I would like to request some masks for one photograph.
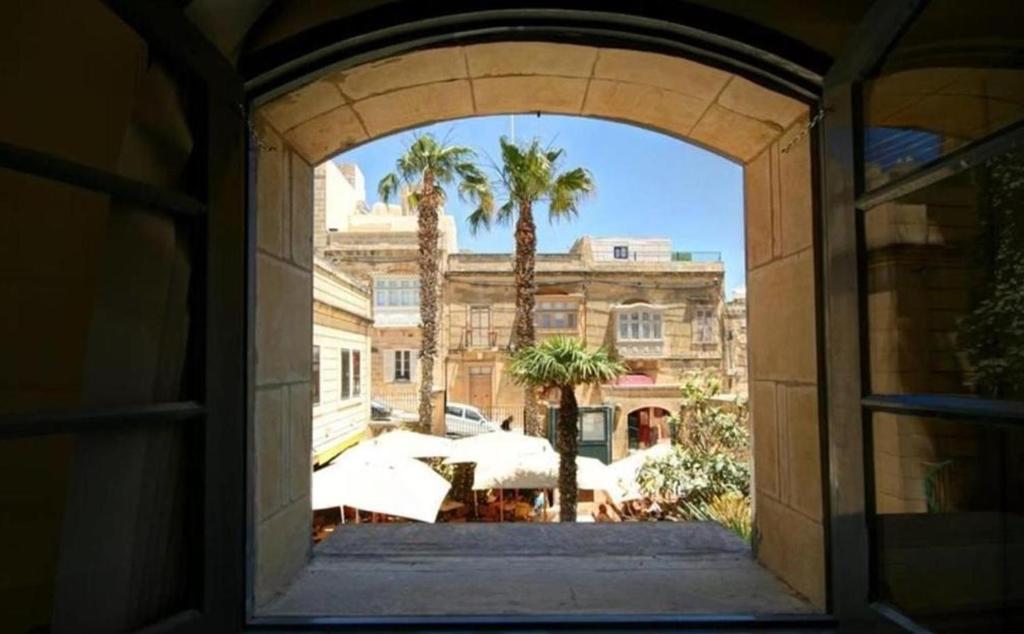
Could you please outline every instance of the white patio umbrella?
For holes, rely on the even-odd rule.
[[[363,450],[344,453],[328,466],[312,474],[312,505],[314,509],[348,506],[363,510],[433,523],[451,485],[427,465],[415,459],[393,455],[381,450]]]
[[[540,437],[530,436],[515,432],[497,431],[463,438],[453,441],[454,448],[450,456],[445,460],[445,464],[453,464],[474,462],[478,464],[489,460],[533,454],[547,454],[557,456],[548,440]]]
[[[454,441],[448,438],[404,430],[397,430],[388,432],[369,440],[363,441],[348,451],[357,453],[368,450],[375,451],[383,451],[396,456],[411,458],[449,457],[454,450]]]
[[[611,476],[616,482],[619,488],[621,501],[640,499],[644,497],[637,481],[638,472],[649,458],[657,458],[665,456],[673,450],[670,443],[661,443],[647,449],[638,451],[626,457],[611,463],[608,467]]]
[[[554,453],[535,453],[487,460],[477,464],[475,471],[473,488],[477,490],[488,489],[514,489],[553,488],[558,485],[559,455]],[[577,457],[577,485],[579,489],[604,491],[617,502],[622,492],[617,480],[607,466],[598,459],[586,457]]]

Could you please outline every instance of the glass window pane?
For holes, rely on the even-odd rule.
[[[628,324],[626,319],[626,315],[620,313],[619,318],[619,337],[624,339],[628,337]]]
[[[953,421],[878,413],[873,416],[875,504],[873,549],[878,563],[875,584],[881,599],[897,607],[920,624],[936,632],[987,631],[1021,631],[1024,596],[1021,583],[1024,578],[1024,481],[1020,478],[1024,468],[1024,431]]]
[[[582,413],[580,421],[581,437],[581,441],[601,441],[605,440],[605,411],[589,411]]]
[[[639,339],[639,324],[636,320],[631,323],[630,334],[631,338],[635,339]]]
[[[1020,0],[991,0],[980,4],[958,0],[936,0],[931,2],[887,57],[877,77],[864,83],[864,115],[865,181],[869,189],[879,186],[955,149],[1024,118],[1024,74],[1020,54],[1024,41],[1018,20],[1007,20],[1005,16],[1020,15]]]
[[[1024,400],[1024,219],[1024,153],[1011,153],[865,212],[865,220],[871,389],[876,393],[947,393],[1013,400]]]
[[[350,351],[346,350],[341,350],[341,360],[340,380],[341,384],[340,391],[340,396],[343,400],[351,397],[351,376]]]

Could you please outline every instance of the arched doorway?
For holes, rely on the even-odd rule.
[[[669,421],[671,414],[668,410],[657,406],[636,408],[627,415],[628,435],[628,446],[630,450],[644,449],[660,442],[671,442],[671,428]]]

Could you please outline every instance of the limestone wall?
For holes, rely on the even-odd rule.
[[[257,119],[257,130],[265,146],[257,156],[255,287],[255,375],[254,418],[255,498],[253,507],[255,567],[254,590],[256,606],[263,604],[302,567],[310,553],[311,502],[310,498],[311,464],[312,279],[313,169],[266,123]]]
[[[825,542],[822,489],[815,298],[816,281],[813,251],[811,165],[809,134],[796,142],[785,152],[781,151],[807,125],[805,114],[778,139],[745,166],[745,186],[751,415],[753,436],[756,547],[758,559],[820,608],[825,603]]]

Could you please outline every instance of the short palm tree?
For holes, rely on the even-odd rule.
[[[575,522],[578,495],[576,459],[579,451],[579,411],[574,389],[580,385],[607,383],[626,373],[627,367],[602,348],[589,352],[578,338],[556,336],[534,345],[523,348],[511,356],[509,372],[515,382],[530,388],[559,388],[560,402],[556,441],[560,459],[558,482],[560,497],[560,521]]]
[[[479,205],[477,213],[485,213],[494,206],[489,181],[477,165],[475,151],[463,146],[447,145],[428,133],[416,138],[404,154],[396,160],[396,170],[382,178],[378,186],[379,195],[386,202],[404,186],[408,200],[418,211],[418,229],[421,331],[419,417],[421,428],[431,429],[434,420],[431,401],[435,358],[437,354],[439,326],[438,320],[440,259],[439,230],[439,211],[447,198],[444,187],[456,182],[459,197]],[[443,427],[432,431],[444,434]]]
[[[564,154],[563,149],[541,147],[539,140],[535,139],[521,146],[501,136],[501,165],[497,167],[499,175],[498,187],[506,201],[498,207],[482,205],[467,218],[471,232],[475,234],[481,229],[489,229],[493,223],[508,224],[516,217],[514,271],[516,290],[513,332],[509,347],[514,352],[535,343],[534,313],[536,288],[535,279],[535,258],[537,246],[537,231],[533,213],[537,203],[547,203],[549,220],[571,219],[577,216],[581,202],[595,190],[593,176],[586,169],[579,167],[562,171],[559,167]],[[538,418],[538,405],[532,389],[528,387],[525,394],[526,432],[542,436],[543,428]]]

